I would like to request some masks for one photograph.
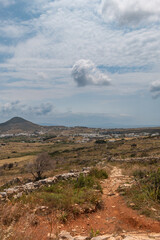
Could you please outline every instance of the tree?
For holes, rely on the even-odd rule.
[[[49,153],[44,152],[40,154],[39,154],[35,160],[33,161],[35,162],[29,163],[29,165],[27,167],[28,172],[29,172],[34,176],[35,180],[39,180],[43,178],[43,173],[48,170],[52,167],[52,163],[50,158],[48,154]]]

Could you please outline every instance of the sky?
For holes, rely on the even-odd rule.
[[[160,126],[160,4],[159,0],[77,0],[0,0],[0,122],[4,122],[12,117],[19,116],[39,124],[52,125],[79,126],[100,127],[107,128],[116,127]]]

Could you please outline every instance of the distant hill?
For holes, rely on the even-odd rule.
[[[73,134],[77,133],[90,133],[101,132],[102,135],[109,134],[126,134],[130,133],[139,134],[143,132],[145,132],[150,134],[159,133],[160,135],[160,127],[156,127],[136,128],[122,128],[108,129],[92,128],[76,126],[76,127],[55,126],[42,126],[31,122],[20,117],[15,117],[5,122],[0,124],[0,134],[8,134],[27,133],[33,133],[42,131],[42,132],[56,135],[62,133],[62,132],[67,133]]]
[[[14,133],[25,132],[29,132],[40,131],[42,127],[39,125],[33,123],[22,118],[18,117],[15,117],[5,122],[0,124],[0,131],[1,135],[3,133]]]

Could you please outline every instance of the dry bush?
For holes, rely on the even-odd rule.
[[[12,204],[8,204],[4,205],[1,213],[1,218],[2,224],[8,226],[13,222],[18,222],[18,221],[21,217],[22,216],[23,216],[26,211],[28,211],[24,206],[19,203],[13,205]]]
[[[39,180],[43,178],[43,175],[45,171],[50,170],[53,166],[50,156],[49,157],[48,153],[44,152],[40,154],[39,154],[35,160],[31,163],[30,162],[27,166],[27,171],[31,173],[35,179],[35,180]]]

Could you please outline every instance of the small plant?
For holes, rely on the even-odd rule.
[[[133,153],[129,156],[132,158],[136,157],[136,153]]]
[[[91,227],[90,235],[90,239],[92,239],[92,238],[97,236],[101,233],[100,232],[99,230],[95,230],[92,228]]]
[[[64,212],[61,213],[59,217],[59,221],[63,223],[66,223],[68,218],[68,213],[64,211]]]
[[[131,147],[137,147],[137,144],[133,143],[132,145],[131,143]]]
[[[144,171],[140,169],[136,169],[133,173],[133,175],[135,178],[144,179],[142,178],[146,177],[147,174],[146,171]]]
[[[142,152],[140,156],[143,157],[148,157],[149,156],[147,152],[143,151],[145,152]]]

